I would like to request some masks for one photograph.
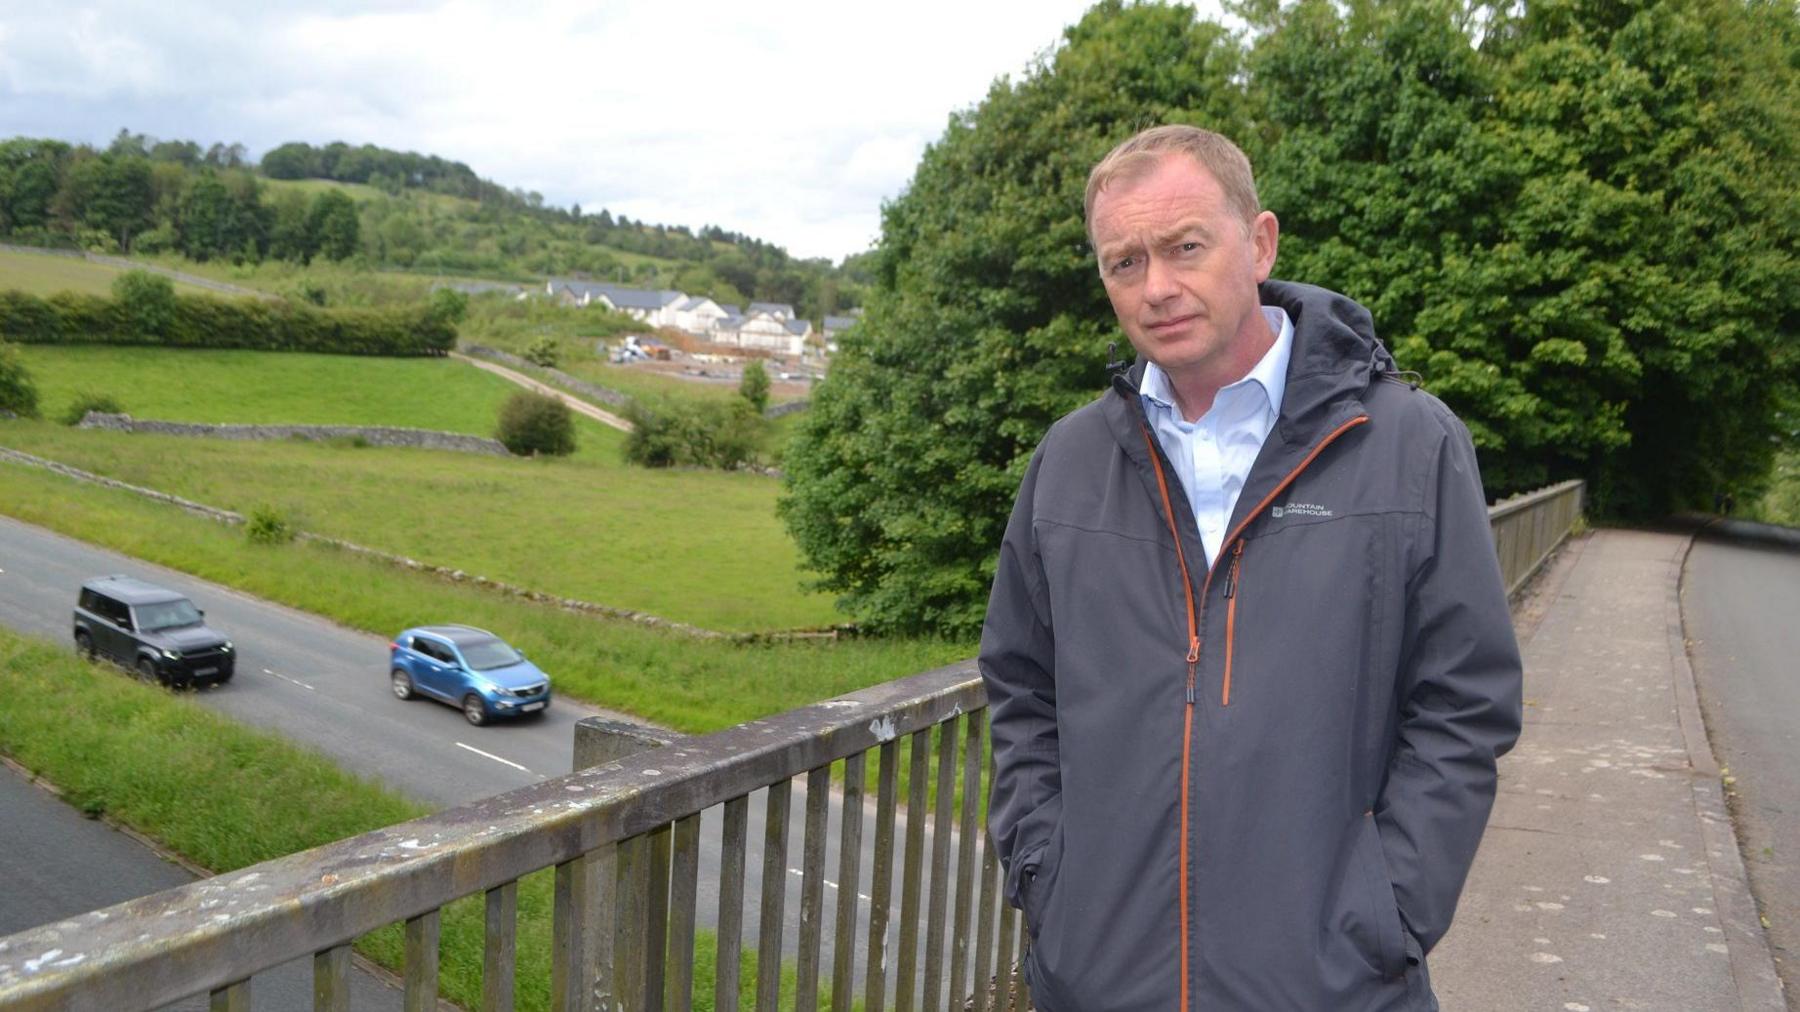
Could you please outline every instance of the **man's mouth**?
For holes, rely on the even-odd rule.
[[[1197,318],[1198,314],[1190,314],[1170,319],[1146,323],[1145,328],[1148,332],[1157,334],[1166,333],[1184,326]]]

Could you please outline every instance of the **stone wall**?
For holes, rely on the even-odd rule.
[[[187,423],[133,419],[130,415],[89,412],[78,425],[82,428],[95,428],[132,433],[149,433],[234,440],[265,441],[297,438],[318,441],[337,439],[360,440],[372,446],[421,448],[504,456],[509,454],[503,444],[491,438],[413,428],[327,425],[260,425]]]

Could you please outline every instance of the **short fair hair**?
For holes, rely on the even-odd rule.
[[[1164,156],[1173,153],[1189,156],[1215,179],[1223,191],[1227,204],[1241,219],[1245,230],[1249,229],[1262,210],[1256,191],[1251,165],[1243,151],[1229,139],[1218,133],[1195,126],[1171,124],[1146,129],[1117,145],[1091,169],[1084,197],[1084,217],[1091,235],[1093,206],[1099,194],[1113,182],[1142,176],[1160,162]]]

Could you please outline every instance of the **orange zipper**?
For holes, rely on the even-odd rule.
[[[1190,809],[1189,804],[1192,730],[1200,640],[1197,626],[1216,567],[1209,567],[1197,609],[1182,542],[1176,522],[1158,449],[1148,426],[1140,422],[1140,429],[1146,442],[1169,528],[1175,545],[1186,604],[1188,640],[1186,691],[1182,760],[1180,813],[1181,829],[1178,844],[1178,884],[1180,957],[1179,962],[1180,1012],[1189,1010],[1190,982],[1189,951],[1190,923],[1188,883]],[[1294,469],[1249,512],[1222,544],[1234,545],[1233,561],[1228,578],[1227,654],[1221,706],[1229,704],[1231,655],[1234,632],[1236,579],[1243,547],[1238,535],[1309,466],[1325,448],[1350,429],[1370,421],[1366,414],[1345,421],[1321,440]]]
[[[1235,631],[1235,615],[1237,607],[1237,588],[1244,545],[1242,539],[1235,542],[1232,561],[1224,591],[1224,596],[1227,601],[1227,615],[1225,657],[1222,687],[1221,706],[1229,706],[1232,677]]]

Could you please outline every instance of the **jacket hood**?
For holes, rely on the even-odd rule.
[[[1304,434],[1319,425],[1333,426],[1357,410],[1362,394],[1379,374],[1398,372],[1394,359],[1375,334],[1370,312],[1347,296],[1317,286],[1271,279],[1258,287],[1262,304],[1283,309],[1294,324],[1294,342],[1277,427],[1288,442],[1303,441]],[[1135,402],[1146,364],[1141,357],[1130,369],[1114,377],[1113,390]]]

